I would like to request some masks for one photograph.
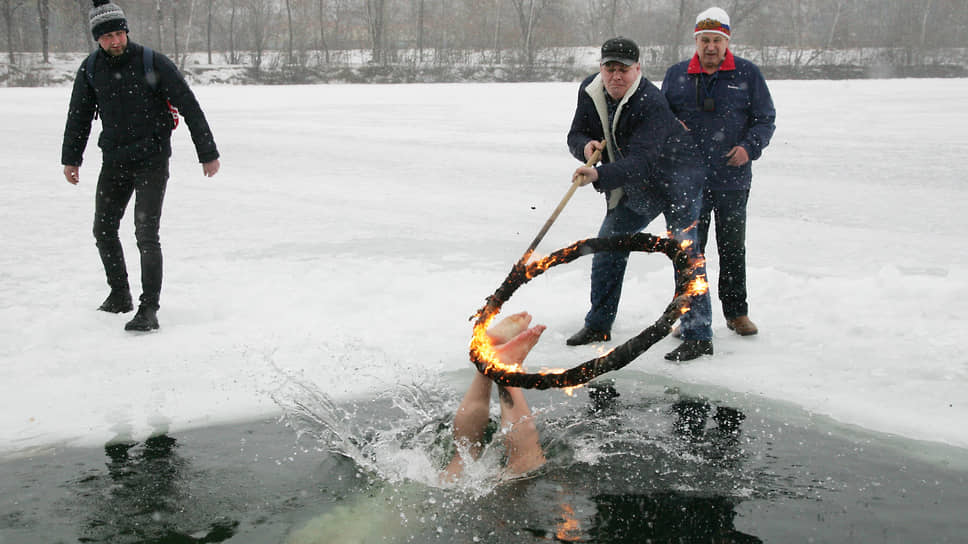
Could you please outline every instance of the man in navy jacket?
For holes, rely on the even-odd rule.
[[[65,179],[75,186],[79,181],[79,172],[94,117],[100,117],[102,130],[98,142],[103,159],[96,190],[94,236],[111,291],[98,310],[114,313],[127,313],[133,309],[125,261],[118,232],[120,223],[131,197],[135,196],[134,216],[135,234],[140,255],[142,292],[138,313],[124,326],[127,331],[149,331],[159,328],[157,317],[162,280],[162,255],[159,237],[160,219],[169,173],[170,139],[175,123],[169,104],[177,108],[190,131],[204,176],[213,177],[220,168],[219,155],[212,133],[196,98],[171,60],[129,41],[127,21],[120,7],[106,0],[95,0],[89,17],[92,35],[99,45],[98,50],[82,63],[75,78],[62,145],[62,162]]]
[[[660,214],[664,215],[667,229],[676,239],[693,241],[693,252],[697,241],[694,228],[698,217],[704,170],[695,144],[671,111],[660,91],[641,74],[638,45],[626,38],[613,38],[603,44],[599,73],[588,77],[580,86],[577,107],[567,141],[572,155],[585,163],[596,150],[603,149],[602,164],[594,167],[579,166],[575,174],[606,195],[607,212],[597,236],[607,237],[641,231]],[[566,341],[570,346],[608,340],[616,316],[629,252],[601,252],[593,257],[591,288],[591,308],[584,319],[584,327]],[[667,359],[685,361],[713,353],[709,293],[692,296],[689,311],[681,318],[683,344],[667,355]],[[700,265],[697,274],[705,276],[704,266]]]
[[[720,299],[728,328],[743,336],[756,334],[758,329],[748,316],[746,273],[746,216],[752,176],[751,161],[758,159],[774,133],[775,111],[772,99],[762,74],[752,62],[733,55],[729,49],[730,31],[728,14],[720,8],[709,8],[697,17],[694,34],[698,50],[691,59],[669,67],[661,88],[672,109],[694,137],[702,152],[707,172],[707,182],[704,190],[699,225],[700,248],[704,253],[713,214],[716,222],[716,237],[720,267],[718,286]]]

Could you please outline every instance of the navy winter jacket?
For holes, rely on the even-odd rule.
[[[678,63],[669,68],[662,84],[662,91],[676,116],[686,124],[701,150],[708,170],[706,187],[717,190],[747,190],[751,187],[752,161],[758,159],[769,143],[775,130],[775,108],[765,80],[758,68],[750,61],[734,56],[727,50],[726,58],[718,71],[711,76],[702,71],[697,54],[693,59]],[[725,154],[738,144],[747,151],[751,161],[740,167],[728,167]],[[704,111],[705,98],[712,98],[715,111]]]
[[[159,53],[154,53],[153,72],[146,76],[142,46],[129,41],[126,51],[118,57],[112,57],[99,48],[96,57],[92,84],[86,72],[86,61],[82,63],[75,77],[62,148],[62,164],[80,166],[90,133],[92,121],[96,110],[101,120],[102,131],[98,141],[105,163],[131,164],[170,156],[173,122],[166,101],[177,107],[190,131],[199,161],[203,163],[212,161],[219,157],[212,133],[197,100],[184,79],[170,59]],[[147,77],[157,78],[157,84],[153,89],[148,83]]]
[[[693,143],[670,109],[659,89],[646,78],[642,76],[637,85],[629,89],[615,112],[606,153],[597,169],[599,178],[594,187],[600,191],[609,191],[620,188],[633,200],[645,185],[664,182],[681,161],[699,162]],[[607,139],[602,120],[607,120],[604,86],[599,73],[588,77],[580,85],[576,111],[567,139],[569,149],[573,156],[584,163],[584,147],[590,141]]]

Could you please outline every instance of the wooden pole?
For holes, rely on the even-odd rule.
[[[584,180],[584,176],[576,174],[573,178],[572,183],[570,187],[558,205],[532,242],[519,261],[519,264],[523,265],[527,263],[536,248],[560,214],[567,203]],[[604,147],[596,150],[584,165],[587,167],[592,167],[600,161]]]

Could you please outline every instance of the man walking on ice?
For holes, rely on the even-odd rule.
[[[220,168],[219,156],[211,130],[193,93],[170,59],[128,40],[128,23],[121,8],[107,0],[94,0],[90,15],[91,32],[99,47],[79,68],[74,82],[62,147],[62,162],[65,179],[74,186],[80,182],[79,170],[94,118],[100,117],[102,128],[98,143],[103,155],[102,167],[97,184],[93,233],[111,291],[98,310],[114,313],[125,313],[133,310],[126,266],[118,230],[130,198],[135,195],[134,219],[136,239],[140,255],[142,292],[138,312],[124,327],[130,331],[148,331],[160,328],[157,319],[162,281],[162,256],[159,237],[160,222],[164,196],[169,175],[170,136],[178,121],[172,114],[172,105],[184,118],[206,177],[214,176]]]

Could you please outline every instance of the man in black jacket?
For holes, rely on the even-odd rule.
[[[596,150],[604,148],[602,164],[594,167],[580,166],[575,173],[606,195],[607,211],[597,236],[606,237],[642,231],[660,214],[664,216],[669,234],[685,243],[694,257],[698,257],[695,228],[699,217],[700,197],[704,179],[701,157],[695,144],[671,111],[663,95],[641,72],[638,46],[631,40],[619,37],[606,41],[602,47],[599,73],[588,77],[580,86],[576,110],[567,140],[572,156],[586,162]],[[608,340],[616,316],[629,252],[601,252],[593,256],[590,299],[592,307],[585,316],[584,327],[566,341],[567,345],[579,345]],[[708,292],[690,297],[690,311],[681,317],[683,344],[665,356],[669,360],[686,361],[713,354],[711,311]],[[705,268],[701,258],[692,273],[705,278]],[[676,270],[678,275],[690,271]]]
[[[106,0],[95,0],[90,15],[91,31],[100,48],[79,67],[74,83],[62,147],[65,180],[76,185],[79,181],[79,170],[94,118],[100,116],[102,128],[98,143],[104,157],[96,191],[94,234],[111,292],[98,310],[125,314],[133,309],[125,262],[118,229],[131,195],[135,195],[135,233],[141,259],[142,293],[137,315],[125,325],[125,330],[148,331],[159,328],[157,317],[162,280],[162,256],[159,238],[160,217],[169,173],[170,135],[177,122],[170,107],[177,108],[189,129],[205,176],[214,176],[219,170],[219,154],[205,117],[193,93],[170,59],[129,41],[127,21],[120,7]]]

